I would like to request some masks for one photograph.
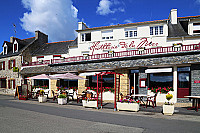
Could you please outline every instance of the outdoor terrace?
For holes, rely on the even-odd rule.
[[[199,51],[200,49],[200,43],[198,44],[182,45],[163,47],[150,48],[144,49],[146,48],[141,48],[134,50],[121,51],[119,52],[105,53],[89,55],[89,54],[82,56],[77,56],[60,59],[55,59],[39,61],[27,63],[23,63],[22,66],[24,67],[31,66],[46,65],[53,64],[72,63],[78,63],[86,61],[95,61],[109,59],[118,59],[118,58],[122,59],[128,57],[135,57],[142,56],[147,55],[145,56],[151,55],[155,55],[170,54],[175,53],[190,52]]]

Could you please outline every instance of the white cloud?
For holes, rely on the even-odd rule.
[[[118,11],[120,12],[124,12],[125,10],[125,9],[121,7],[117,8],[115,8],[111,9],[111,7],[115,5],[116,7],[116,5],[120,5],[120,2],[117,0],[101,0],[99,3],[99,7],[98,5],[96,13],[100,15],[107,15],[111,13],[114,13]]]
[[[22,23],[21,25],[23,29],[29,32],[33,33],[37,30],[39,30],[43,32],[49,36],[50,41],[55,41],[68,40],[75,39],[76,35],[75,29],[76,30],[77,29],[78,21],[78,20],[77,16],[78,12],[77,8],[72,5],[72,0],[22,0],[22,2],[24,6],[29,12],[24,13],[24,17],[20,19]]]
[[[125,23],[133,23],[133,21],[129,19],[124,20]]]
[[[200,4],[200,0],[196,0],[196,3],[199,4]]]

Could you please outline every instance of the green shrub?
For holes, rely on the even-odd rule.
[[[61,94],[57,97],[60,98],[66,98],[66,95],[62,94]]]

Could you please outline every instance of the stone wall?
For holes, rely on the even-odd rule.
[[[123,74],[123,75],[124,76],[120,75],[120,92],[119,93],[121,93],[125,96],[128,94],[130,94],[129,89],[129,74],[128,76],[129,72],[127,69],[118,69],[114,72],[118,73]],[[118,75],[117,78],[119,77]],[[118,92],[116,93],[118,94]]]
[[[15,66],[19,68],[19,71],[21,71],[21,56],[12,56],[14,57],[1,58],[0,61],[1,62],[5,61],[5,70],[0,70],[0,78],[6,78],[7,80],[7,81],[6,85],[8,89],[8,80],[12,80],[15,79],[15,86],[20,85],[21,85],[21,78],[20,73],[18,76],[18,72],[13,72],[13,69],[8,69],[8,66],[9,60],[15,60]]]
[[[139,79],[138,84],[139,85],[138,90],[139,94],[147,94],[147,87],[140,87],[140,79],[146,79],[146,85],[148,86],[147,80],[148,82],[147,78],[147,74],[145,73],[139,73],[139,77],[138,81]]]
[[[52,72],[65,71],[73,71],[78,72],[78,71],[97,70],[114,70],[126,68],[142,67],[155,66],[172,66],[181,64],[181,65],[185,64],[198,63],[200,62],[200,55],[199,53],[197,54],[187,55],[181,54],[183,55],[177,55],[162,57],[154,57],[148,56],[148,58],[145,56],[141,56],[140,59],[136,58],[137,57],[130,59],[125,59],[127,60],[122,59],[117,61],[113,60],[102,62],[104,61],[102,61],[98,63],[89,63],[91,62],[80,64],[67,64],[59,66],[52,66],[51,70]]]
[[[87,89],[86,84],[87,80],[78,80],[78,94],[82,94],[83,91]],[[86,78],[86,76],[82,76],[80,77]]]
[[[199,95],[200,95],[200,83],[195,83],[195,80],[200,81],[200,64],[196,64],[198,65],[192,65],[191,70],[191,95],[196,95],[194,96]]]

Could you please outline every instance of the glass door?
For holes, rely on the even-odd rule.
[[[177,94],[178,98],[186,98],[183,96],[189,96],[190,94],[190,69],[189,67],[185,67],[183,68],[178,68],[178,90]],[[187,68],[189,69],[186,69]]]
[[[130,75],[130,92],[131,96],[133,94],[138,94],[138,73],[134,73]]]

